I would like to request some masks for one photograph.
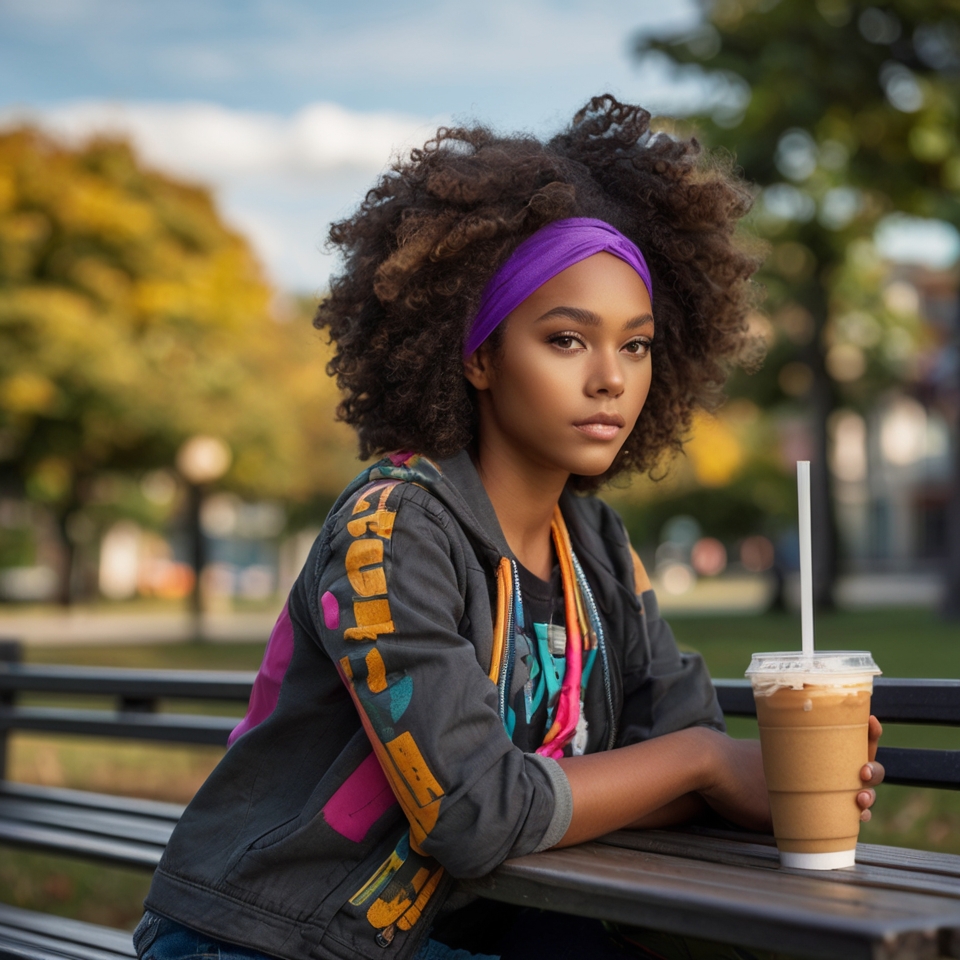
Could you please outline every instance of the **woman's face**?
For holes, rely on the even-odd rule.
[[[654,334],[650,297],[642,280],[629,265],[609,253],[598,253],[562,271],[523,301],[506,319],[501,349],[495,358],[482,347],[466,364],[467,377],[478,390],[480,462],[492,456],[515,469],[593,476],[606,472],[632,429],[647,397],[651,381],[650,344]]]

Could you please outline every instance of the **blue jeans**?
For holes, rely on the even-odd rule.
[[[220,960],[277,960],[259,951],[216,940],[148,910],[133,933],[133,944],[140,960]],[[471,954],[463,950],[455,950],[437,941],[427,939],[421,945],[413,960],[499,960],[494,956]]]

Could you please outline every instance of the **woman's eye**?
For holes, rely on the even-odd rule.
[[[554,345],[563,350],[572,350],[582,345],[578,337],[571,334],[558,334],[550,337],[549,342]]]
[[[623,347],[625,351],[637,357],[645,357],[649,352],[651,344],[651,340],[644,338],[640,338],[629,342]]]

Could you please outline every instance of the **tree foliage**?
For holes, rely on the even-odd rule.
[[[733,151],[746,176],[760,187],[753,225],[772,244],[763,279],[777,337],[765,372],[750,389],[763,405],[800,399],[813,413],[815,489],[820,505],[818,531],[818,594],[829,604],[837,567],[827,465],[827,421],[838,404],[865,407],[881,389],[903,377],[904,339],[921,335],[915,316],[880,297],[880,268],[871,240],[881,218],[895,211],[960,223],[960,2],[956,0],[702,0],[703,22],[690,33],[637,40],[637,55],[664,57],[678,69],[710,75],[714,92],[710,107],[694,122],[708,144]]]
[[[178,446],[193,433],[214,434],[229,443],[234,459],[225,483],[243,494],[303,500],[343,482],[344,434],[332,428],[334,389],[324,372],[325,352],[301,307],[285,320],[277,317],[274,295],[244,239],[222,221],[208,192],[143,168],[126,143],[101,139],[72,150],[29,128],[0,133],[0,464],[8,484],[19,483],[31,499],[47,503],[62,521],[91,498],[97,479],[110,471],[133,472],[172,465]]]

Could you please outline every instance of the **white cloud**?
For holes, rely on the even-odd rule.
[[[383,113],[360,114],[351,112],[331,103],[317,103],[308,106],[298,112],[293,119],[290,134],[291,155],[307,169],[326,169],[343,166],[355,166],[370,170],[380,169],[389,157],[397,152],[422,142],[432,134],[439,123],[397,114]]]
[[[235,110],[214,103],[114,103],[90,100],[39,108],[10,108],[0,111],[0,125],[31,121],[69,141],[79,142],[99,133],[128,137],[146,162],[172,173],[218,186],[253,176],[321,175],[338,168],[355,168],[371,173],[383,169],[394,153],[428,137],[437,123],[393,112],[359,113],[332,103],[311,103],[289,118],[266,112]]]

